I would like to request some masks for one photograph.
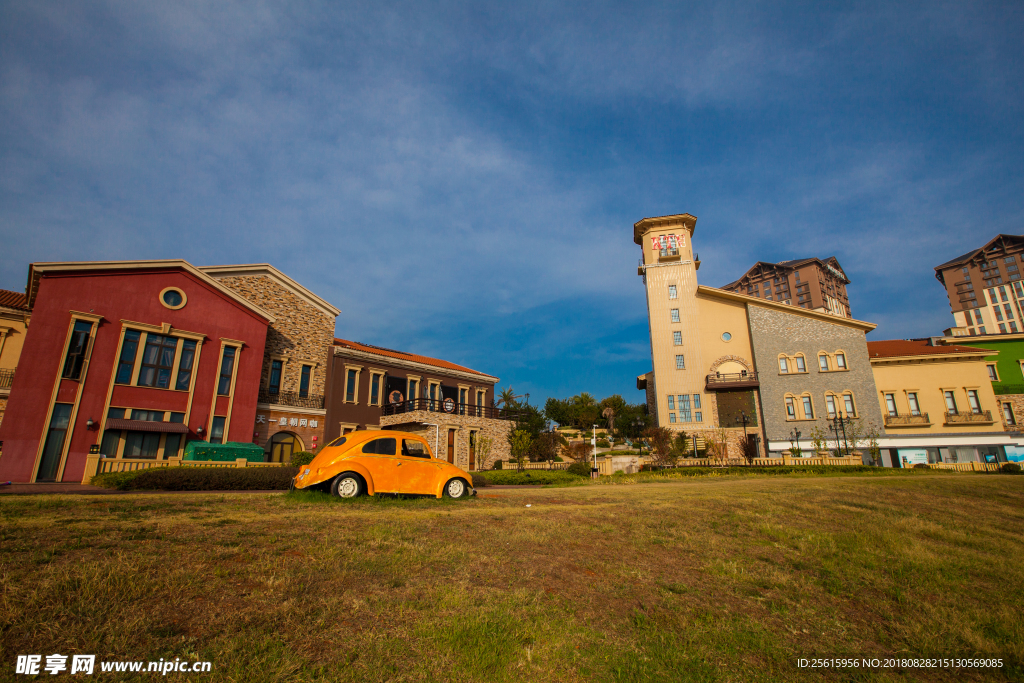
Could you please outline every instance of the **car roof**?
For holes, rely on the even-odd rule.
[[[383,437],[408,438],[414,438],[420,440],[425,441],[425,437],[417,434],[392,430],[360,430],[343,435],[349,440],[345,443],[357,443]]]

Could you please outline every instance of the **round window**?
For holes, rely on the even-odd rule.
[[[172,309],[180,309],[186,304],[186,298],[184,293],[182,290],[175,288],[165,288],[160,294],[160,302],[166,307]]]
[[[732,335],[728,332],[724,332],[721,336],[722,340],[727,342],[731,340]]]

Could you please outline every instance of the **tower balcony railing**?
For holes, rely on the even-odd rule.
[[[986,411],[958,413],[945,413],[945,424],[949,425],[958,424],[990,424],[994,422],[990,409]]]
[[[15,369],[0,369],[0,389],[10,389],[12,385],[15,373]]]
[[[309,394],[305,396],[300,395],[300,392],[288,391],[272,391],[268,388],[261,388],[258,395],[258,402],[265,404],[304,408],[311,409],[324,409],[324,395]]]
[[[750,372],[744,371],[740,373],[714,373],[706,375],[706,390],[713,390],[737,388],[746,388],[759,387],[759,382],[757,372]]]
[[[518,418],[520,411],[489,406],[460,403],[451,398],[443,399],[418,398],[394,403],[385,404],[381,409],[382,415],[395,415],[420,411],[494,419],[506,420]]]

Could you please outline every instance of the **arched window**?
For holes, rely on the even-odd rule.
[[[786,416],[786,420],[797,420],[796,396],[791,395],[786,395],[785,398]]]
[[[813,404],[811,394],[806,393],[801,396],[801,405],[803,414],[802,419],[810,420],[815,419]]]
[[[806,363],[805,359],[804,354],[800,353],[792,358],[796,368],[796,372],[801,373],[807,372]]]
[[[831,420],[837,416],[838,403],[837,396],[833,393],[830,392],[825,394],[825,401],[827,417]]]
[[[781,374],[788,374],[790,371],[788,358],[784,355],[780,354],[778,358],[779,370]]]
[[[847,417],[856,417],[857,415],[855,402],[853,393],[850,391],[845,391],[842,396],[844,409]]]
[[[835,369],[841,371],[848,370],[845,352],[842,350],[837,350],[834,355],[835,361]]]
[[[830,367],[828,354],[823,352],[819,352],[818,357],[819,372],[830,372]]]

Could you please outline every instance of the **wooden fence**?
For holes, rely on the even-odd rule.
[[[105,458],[100,455],[90,454],[87,459],[82,481],[83,484],[88,484],[92,477],[99,474],[114,472],[124,472],[156,468],[176,467],[219,468],[280,467],[283,463],[270,463],[250,462],[244,459],[240,459],[229,461],[204,461],[184,460],[179,457],[162,460],[142,458],[138,459],[126,458]]]

